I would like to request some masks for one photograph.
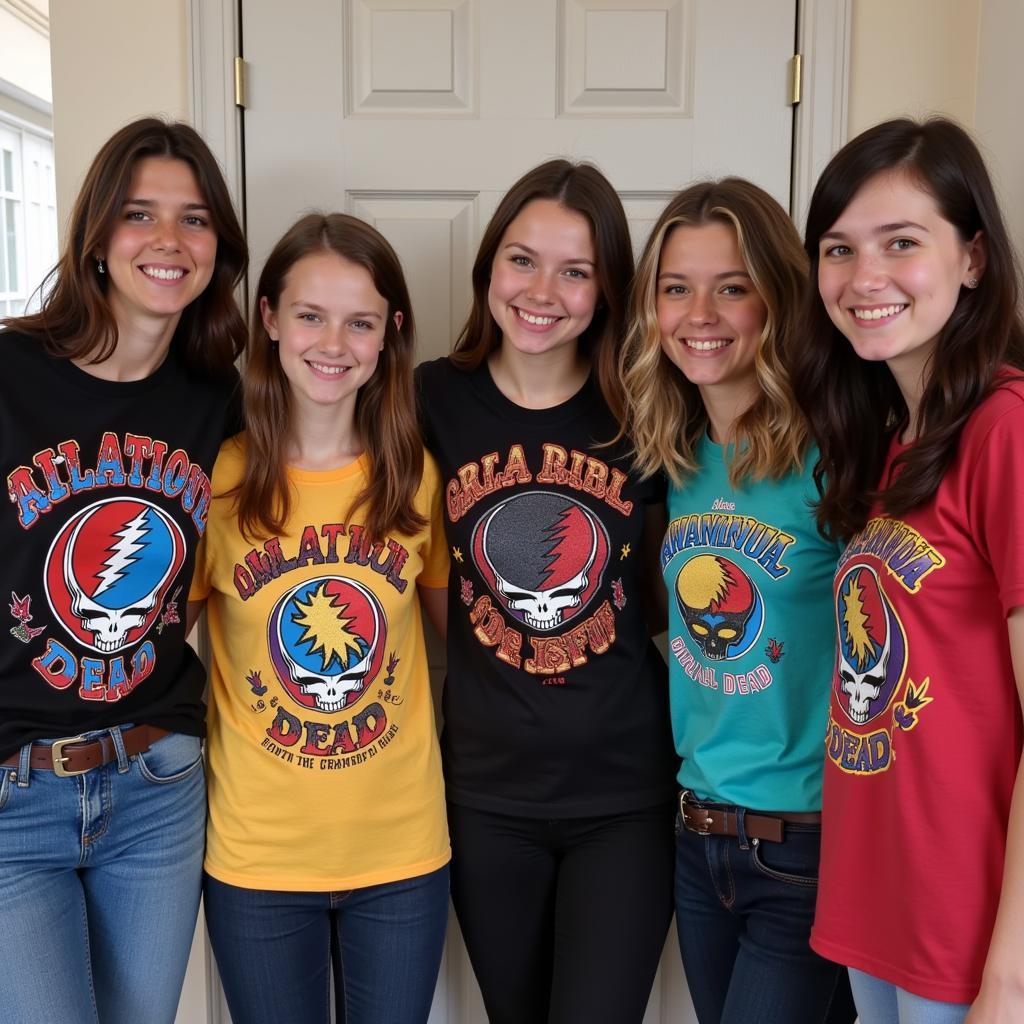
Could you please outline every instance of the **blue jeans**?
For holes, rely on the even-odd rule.
[[[447,865],[424,876],[347,891],[323,892],[292,892],[246,889],[221,882],[209,875],[204,875],[204,906],[208,929],[232,1018],[245,1024],[281,1024],[286,1021],[327,1024],[330,1019],[329,995],[331,963],[334,967],[337,1024],[423,1024],[428,1018],[443,950],[449,903],[449,870]]]
[[[855,1001],[860,1017],[860,1024],[962,1024],[970,1008],[970,1004],[958,1004],[927,999],[913,994],[879,978],[851,968],[849,973]]]
[[[200,739],[175,733],[157,741],[147,753],[126,758],[119,729],[111,730],[119,760],[74,777],[59,777],[52,771],[28,769],[27,748],[22,751],[21,766],[0,772],[0,994],[0,1018],[24,1024],[64,1022],[169,1024],[174,1020],[197,917],[204,841],[205,791]]]
[[[787,825],[782,843],[724,836],[704,836],[683,828],[677,817],[676,874],[676,920],[684,969],[699,1024],[851,1024],[855,1016],[845,968],[820,958],[808,945],[814,915],[820,850],[820,827]]]

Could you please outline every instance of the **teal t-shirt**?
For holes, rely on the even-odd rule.
[[[668,495],[669,523],[661,553],[661,564],[668,592],[671,713],[676,750],[682,759],[678,782],[701,798],[757,809],[799,812],[821,810],[822,749],[835,656],[832,584],[839,548],[819,536],[808,504],[816,495],[811,473],[817,452],[808,453],[804,470],[777,481],[759,480],[733,490],[728,479],[725,449],[705,437],[697,450],[698,471]]]

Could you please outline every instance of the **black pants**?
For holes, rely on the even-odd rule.
[[[448,818],[453,850],[451,895],[491,1024],[638,1024],[642,1020],[673,911],[674,806],[666,805],[602,817],[550,820],[507,816],[449,804]]]

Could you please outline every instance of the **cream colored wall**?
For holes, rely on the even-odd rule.
[[[851,137],[874,123],[902,114],[921,116],[933,112],[947,113],[969,127],[974,123],[980,12],[985,0],[853,0],[849,133]]]
[[[979,65],[974,127],[999,191],[1003,210],[1020,255],[1024,260],[1024,133],[1021,129],[1021,106],[1024,101],[1024,63],[1021,58],[1021,47],[1024,42],[1024,4],[1019,0],[984,0],[979,35]]]
[[[30,23],[29,19],[17,16],[11,10],[0,7],[0,39],[2,43],[2,63],[0,67],[0,78],[21,90],[47,102],[51,101],[51,88],[47,41],[45,33]]]
[[[994,178],[1017,250],[1024,255],[1024,134],[1020,130],[1020,107],[1024,94],[1024,65],[1019,56],[1024,37],[1024,4],[1019,0],[853,0],[849,133],[851,137],[872,124],[903,113],[918,117],[933,113],[950,115],[971,130],[981,147]]]
[[[58,218],[63,229],[80,182],[97,149],[117,128],[143,115],[160,114],[178,119],[188,119],[187,0],[163,0],[159,3],[136,0],[50,0],[51,49]]]

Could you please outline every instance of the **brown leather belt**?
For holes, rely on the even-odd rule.
[[[692,793],[685,789],[679,795],[679,805],[682,822],[689,830],[702,835],[738,836],[738,817],[736,809],[708,807],[694,801]],[[744,832],[749,838],[780,843],[783,839],[786,824],[821,825],[821,814],[816,812],[775,812],[761,813],[748,811],[744,815]]]
[[[29,759],[30,769],[54,771],[58,776],[75,776],[116,760],[117,753],[111,734],[107,732],[89,741],[80,736],[58,739],[51,744],[43,743],[33,744]],[[147,725],[141,725],[123,731],[121,735],[126,755],[131,756],[145,752],[158,740],[169,734],[169,730]],[[16,752],[2,762],[2,767],[18,767],[20,763],[20,753]]]

